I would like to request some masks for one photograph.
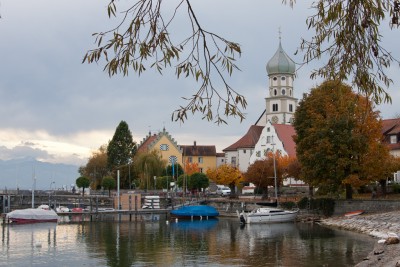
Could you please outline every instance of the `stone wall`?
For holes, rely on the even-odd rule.
[[[396,211],[400,211],[400,201],[396,200],[335,200],[335,206],[334,215],[339,215],[343,214],[347,212],[358,210],[363,210],[369,213],[383,212]]]

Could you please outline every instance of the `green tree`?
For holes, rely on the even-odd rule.
[[[130,166],[137,149],[136,142],[133,141],[132,134],[127,123],[125,121],[121,121],[117,127],[113,137],[109,143],[107,147],[107,165],[109,170],[115,174],[117,170],[120,170],[120,178],[121,184],[125,187],[129,187],[129,178],[131,174]]]
[[[108,190],[109,194],[110,197],[110,193],[111,189],[114,189],[116,185],[115,179],[111,176],[106,176],[104,177],[103,177],[102,181],[102,185],[104,189]]]
[[[207,188],[209,185],[209,180],[206,174],[197,172],[189,176],[188,187],[191,189],[196,189],[200,192],[202,188]]]
[[[381,126],[378,112],[373,111],[372,103],[366,98],[352,92],[351,87],[337,81],[327,81],[316,88],[312,89],[310,93],[301,100],[296,111],[294,125],[297,134],[295,138],[297,155],[302,168],[302,179],[311,186],[317,186],[332,192],[339,192],[343,186],[346,191],[346,199],[352,199],[352,188],[361,186],[377,179],[381,174],[377,173],[373,176],[367,175],[365,170],[367,166],[366,161],[370,164],[376,149],[380,147]]]
[[[106,62],[105,69],[110,76],[120,73],[127,75],[131,69],[140,75],[148,66],[162,73],[166,67],[174,66],[177,77],[191,75],[200,85],[196,93],[185,99],[189,102],[175,111],[171,119],[185,121],[188,112],[200,112],[209,120],[225,123],[220,114],[219,109],[224,109],[223,113],[227,116],[238,116],[242,121],[247,103],[244,96],[235,91],[228,83],[227,79],[237,67],[234,59],[241,55],[240,45],[208,30],[200,23],[203,18],[197,17],[190,0],[179,1],[175,9],[168,13],[162,0],[132,0],[132,7],[121,12],[117,11],[116,0],[109,0],[107,11],[109,17],[121,15],[121,22],[113,29],[94,34],[98,48],[87,51],[82,62],[96,63],[105,58]],[[389,17],[391,26],[399,26],[399,4],[398,0],[354,0],[350,1],[332,0],[317,0],[310,4],[315,13],[306,20],[309,30],[315,32],[310,41],[303,39],[299,48],[304,54],[304,64],[327,55],[327,63],[311,74],[312,79],[318,76],[327,79],[350,80],[362,92],[371,97],[377,103],[391,100],[385,89],[392,82],[385,72],[393,61],[399,62],[381,44],[382,38],[380,28],[385,20]],[[174,32],[172,22],[180,9],[185,9],[192,32],[181,40],[173,41],[169,34]],[[217,88],[215,78],[222,80],[223,89]],[[282,0],[284,4],[288,3],[293,7],[295,0]],[[217,98],[217,105],[212,104],[213,98]],[[105,44],[104,39],[109,39]],[[216,112],[212,107],[217,107]]]
[[[76,184],[78,188],[82,188],[83,190],[82,189],[82,194],[84,197],[85,188],[88,188],[90,185],[90,179],[84,176],[82,176],[76,179]]]
[[[184,175],[184,170],[182,166],[179,164],[174,164],[174,166],[170,165],[166,166],[165,171],[162,173],[165,175],[170,176],[175,178],[181,176],[183,173]]]
[[[98,150],[98,151],[93,152],[86,165],[79,168],[79,172],[81,176],[85,176],[90,178],[91,182],[92,189],[97,189],[101,186],[102,178],[103,177],[110,173],[109,172],[107,165],[107,145],[102,145]]]
[[[154,188],[154,181],[153,177],[155,176],[157,177],[161,176],[165,169],[166,161],[162,159],[159,153],[155,150],[143,153],[138,153],[135,158],[134,165],[139,177],[140,181],[140,188],[145,189],[145,190]]]

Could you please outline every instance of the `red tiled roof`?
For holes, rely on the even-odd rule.
[[[254,148],[256,143],[259,139],[261,134],[264,127],[265,126],[262,126],[252,125],[246,134],[236,142],[223,150],[224,152],[227,151],[234,151],[238,149],[239,148]]]
[[[400,118],[396,119],[390,119],[382,120],[382,134],[384,135],[388,135],[399,134],[400,132]]]
[[[181,145],[180,147],[182,148],[184,157],[185,156],[216,156],[216,147],[213,145]]]
[[[390,150],[399,150],[400,148],[400,142],[394,143],[390,143],[390,135],[397,135],[398,139],[399,138],[400,134],[400,118],[396,118],[398,119],[390,119],[382,120],[382,133],[384,141],[388,146]]]
[[[225,155],[225,153],[219,152],[215,154],[217,155],[215,156],[220,157],[224,157]]]
[[[283,147],[290,157],[296,157],[296,145],[292,137],[296,135],[295,128],[291,125],[283,124],[272,124],[274,127],[278,136],[278,137],[283,144]]]
[[[147,138],[143,143],[142,142],[138,148],[138,152],[148,152],[149,148],[149,145],[158,137],[156,136],[158,135],[154,134],[150,136],[147,136]]]

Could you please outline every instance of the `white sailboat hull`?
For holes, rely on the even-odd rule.
[[[290,211],[274,208],[258,208],[249,213],[245,213],[245,212],[240,213],[240,219],[242,223],[252,224],[261,223],[273,223],[290,222],[295,220],[297,216],[298,212],[298,210],[294,211]]]

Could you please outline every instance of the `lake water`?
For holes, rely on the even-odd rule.
[[[241,227],[236,218],[222,218],[206,221],[167,221],[164,215],[149,215],[130,222],[124,217],[120,223],[118,220],[101,222],[65,223],[45,223],[25,225],[2,225],[0,266],[67,266],[71,267],[82,266],[353,266],[360,261],[372,250],[375,240],[365,235],[325,228],[315,224],[294,223],[282,224],[248,225]]]

